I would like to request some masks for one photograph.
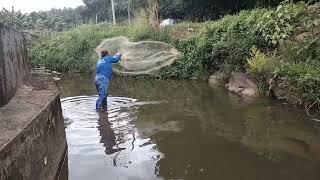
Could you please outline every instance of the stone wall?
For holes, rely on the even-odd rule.
[[[28,62],[27,43],[23,35],[23,34],[0,23],[0,106],[7,104],[14,95],[17,90],[22,84],[23,80],[27,78],[30,71],[30,66]]]

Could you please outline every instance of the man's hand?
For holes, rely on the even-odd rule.
[[[116,54],[116,56],[121,56],[122,54],[118,51]]]

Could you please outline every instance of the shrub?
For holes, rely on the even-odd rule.
[[[96,48],[102,39],[107,38],[113,37],[126,34],[127,28],[125,27],[120,27],[116,26],[111,28],[110,26],[101,24],[92,26],[86,25],[76,28],[66,32],[53,34],[53,35],[43,37],[33,46],[30,52],[31,60],[33,67],[45,67],[50,70],[53,70],[61,72],[88,72],[92,71],[93,64],[96,57],[93,56],[95,48]]]
[[[286,100],[287,100],[295,104],[304,105],[309,105],[315,102],[319,101],[320,97],[320,66],[316,66],[308,64],[292,64],[288,65],[284,65],[278,68],[275,73],[281,78],[285,81],[286,87]]]
[[[201,30],[201,33],[197,36],[185,41],[179,42],[177,46],[180,51],[184,53],[183,57],[171,67],[166,68],[162,70],[161,75],[163,77],[170,77],[174,78],[178,77],[185,78],[206,78],[213,73],[217,71],[221,71],[226,73],[230,73],[233,71],[245,71],[246,59],[250,54],[250,50],[252,46],[256,46],[265,51],[269,49],[268,45],[253,27],[266,11],[264,8],[251,11],[242,11],[239,15],[227,16],[216,22],[207,22]]]
[[[263,17],[259,23],[258,26],[259,29],[266,41],[274,45],[282,44],[287,39],[296,33],[305,31],[309,31],[313,33],[313,36],[315,36],[315,29],[319,28],[320,20],[320,4],[318,3],[312,5],[308,5],[302,1],[298,3],[290,3],[290,1],[286,0],[278,6],[276,10],[267,12],[263,16]]]
[[[250,52],[251,57],[247,59],[247,60],[249,67],[250,72],[254,74],[265,74],[270,72],[270,61],[267,56],[267,55],[263,53],[255,47],[253,49],[252,47],[251,54]]]

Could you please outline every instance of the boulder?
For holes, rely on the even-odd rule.
[[[304,40],[309,39],[315,36],[315,37],[319,37],[320,35],[320,30],[316,30],[313,32],[305,31],[297,34],[297,35],[294,36],[294,39],[297,41],[306,41]]]
[[[227,75],[224,73],[218,72],[214,74],[209,77],[209,85],[212,87],[219,86],[223,85],[226,79],[227,79]]]
[[[267,81],[274,98],[280,100],[286,100],[292,103],[294,103],[298,102],[302,103],[302,102],[297,94],[290,91],[290,87],[292,86],[289,81],[285,78],[281,77],[272,77],[274,78],[269,78],[268,81]]]
[[[258,96],[258,92],[257,83],[255,79],[251,76],[247,74],[243,73],[239,73],[233,72],[235,73],[232,73],[228,84],[225,86],[227,87],[229,91],[236,93],[240,95],[249,96]]]

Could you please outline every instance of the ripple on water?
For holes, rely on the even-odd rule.
[[[61,99],[64,118],[69,122],[66,128],[69,150],[69,176],[71,180],[74,179],[80,180],[85,179],[103,179],[107,177],[110,179],[127,179],[131,178],[142,179],[157,179],[158,166],[157,163],[163,156],[157,149],[155,144],[148,138],[142,137],[140,132],[135,128],[134,123],[137,118],[136,111],[139,106],[147,104],[154,104],[159,102],[139,102],[135,99],[123,97],[108,97],[108,113],[99,113],[95,112],[95,103],[98,96],[78,96]]]

